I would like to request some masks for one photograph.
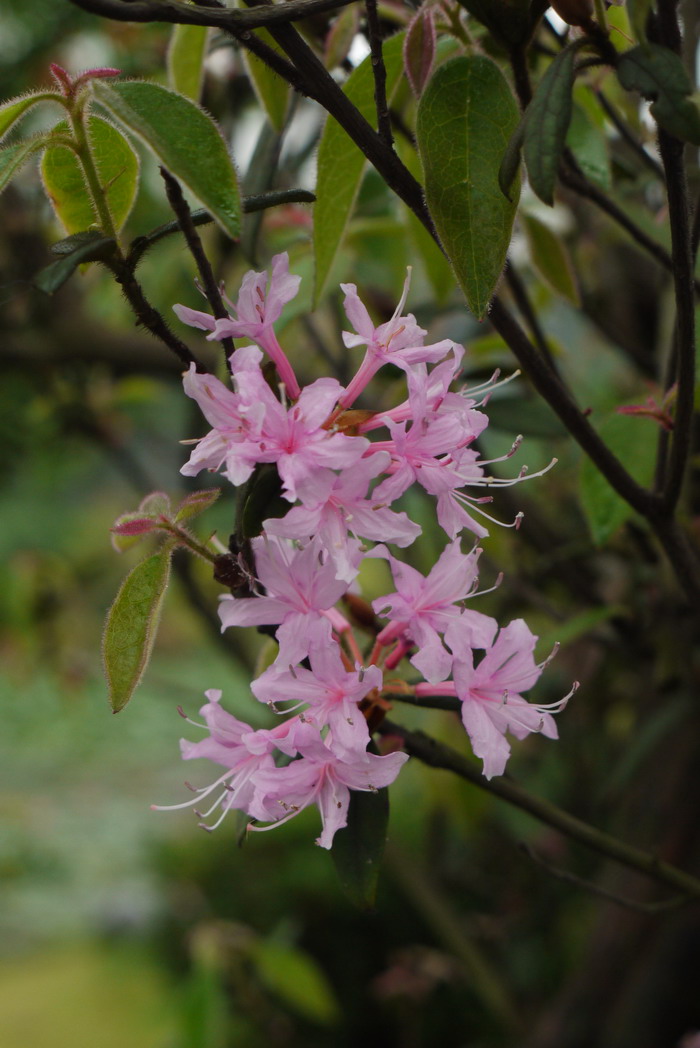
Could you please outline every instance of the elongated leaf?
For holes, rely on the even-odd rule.
[[[185,497],[178,508],[174,520],[179,523],[197,516],[208,509],[219,497],[222,489],[216,488],[193,492]]]
[[[658,45],[646,44],[632,49],[620,56],[617,72],[620,82],[625,89],[639,91],[645,98],[653,100],[651,113],[660,125],[672,135],[696,145],[700,145],[700,110],[695,100],[690,97],[692,88],[680,58],[672,51]]]
[[[9,100],[0,107],[0,140],[10,129],[27,111],[32,106],[43,101],[59,100],[60,96],[54,92],[34,92]]]
[[[504,265],[517,204],[519,186],[513,186],[510,201],[502,193],[498,180],[501,158],[518,121],[518,108],[505,79],[496,64],[483,56],[456,57],[437,69],[420,100],[417,121],[417,140],[424,171],[426,200],[436,228],[470,308],[478,318],[483,318]]]
[[[287,83],[258,57],[244,48],[242,54],[254,91],[274,130],[279,133],[283,130],[289,103],[290,88]],[[280,52],[279,46],[267,30],[260,28],[255,31],[255,36],[260,38],[268,47]]]
[[[138,158],[128,141],[120,131],[104,119],[93,115],[88,121],[87,132],[91,152],[112,220],[118,232],[124,224],[134,202],[138,183],[139,163]],[[100,221],[93,207],[81,164],[73,151],[62,145],[51,145],[45,150],[41,164],[41,172],[45,190],[60,221],[69,235],[85,231]],[[67,123],[62,121],[53,131],[69,131]]]
[[[191,101],[157,84],[139,81],[110,84],[96,80],[91,84],[96,100],[126,127],[144,141],[160,162],[192,192],[211,213],[222,228],[234,239],[238,237],[240,229],[240,200],[236,173],[223,138],[211,117]]]
[[[627,10],[630,24],[636,38],[641,44],[645,44],[647,39],[646,34],[646,26],[647,18],[653,7],[653,0],[627,0]]]
[[[600,426],[600,434],[610,448],[620,459],[627,470],[639,484],[648,485],[653,477],[657,436],[657,429],[648,420],[614,414]],[[612,488],[590,460],[586,458],[582,464],[580,478],[581,500],[593,540],[599,546],[604,544],[635,512]]]
[[[74,241],[72,250],[58,252],[61,256],[58,260],[41,270],[34,278],[33,282],[36,287],[48,294],[53,294],[69,279],[80,265],[89,262],[103,260],[109,257],[116,246],[115,239],[103,236],[101,232],[93,231],[67,238]],[[61,247],[67,242],[63,241]]]
[[[527,43],[539,19],[548,6],[548,0],[459,0],[460,5],[491,31],[496,38],[510,48],[514,46],[519,47]]]
[[[33,153],[42,148],[45,143],[44,139],[28,139],[6,147],[0,148],[0,194],[20,170]]]
[[[366,164],[364,155],[335,120],[328,117],[319,144],[317,167],[316,203],[314,209],[314,233],[315,283],[314,304],[318,303],[324,292],[332,265],[343,239],[359,190]],[[344,88],[345,93],[368,121],[376,128],[376,116],[374,98],[374,81],[371,62],[369,55],[352,73]],[[404,35],[399,33],[384,43],[383,53],[387,74],[387,97],[391,100],[401,79],[402,67],[402,51]]]
[[[359,12],[356,5],[352,4],[343,8],[333,22],[325,40],[324,49],[324,64],[328,70],[332,70],[341,65],[347,56],[359,29]]]
[[[435,58],[436,42],[436,33],[432,8],[421,7],[412,20],[407,30],[404,45],[404,67],[415,97],[419,98],[430,76]]]
[[[573,306],[580,305],[580,300],[569,253],[563,241],[546,225],[532,215],[523,215],[522,226],[528,242],[532,263],[545,281],[553,290],[568,300]]]
[[[604,132],[594,124],[582,107],[574,103],[571,119],[566,138],[566,144],[571,150],[580,168],[588,178],[607,191],[612,187],[612,179],[607,142]]]
[[[323,971],[310,955],[297,947],[260,938],[251,946],[251,957],[257,973],[261,980],[273,994],[299,1015],[313,1022],[325,1025],[337,1020],[339,1011],[332,987]]]
[[[402,210],[405,215],[410,238],[423,263],[429,282],[438,305],[443,305],[455,287],[455,278],[452,268],[432,236],[410,208],[402,204]],[[402,139],[396,141],[396,148],[405,165],[419,182],[423,178],[419,157],[411,144]]]
[[[385,847],[389,814],[389,794],[386,788],[373,793],[358,791],[351,792],[347,825],[335,833],[331,853],[342,887],[355,905],[362,909],[370,909],[375,902],[379,870]]]
[[[173,90],[195,102],[199,102],[203,82],[204,62],[207,52],[209,31],[208,27],[189,25],[175,25],[171,34],[167,54],[168,83]]]
[[[575,48],[567,48],[553,61],[539,85],[527,110],[523,146],[523,152],[531,188],[543,202],[552,206],[554,189],[560,160],[564,148],[572,110],[572,92],[574,84],[574,68]]]
[[[151,656],[164,595],[168,584],[172,549],[166,545],[157,553],[138,564],[125,579],[108,614],[103,641],[103,656],[105,672],[109,687],[109,699],[113,712],[118,712],[126,706],[140,681]]]

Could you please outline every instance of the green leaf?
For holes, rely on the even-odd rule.
[[[0,107],[0,140],[9,130],[27,111],[30,107],[42,101],[55,101],[60,104],[61,96],[54,92],[35,92],[9,100]]]
[[[81,264],[108,259],[117,245],[113,238],[105,237],[100,231],[89,231],[73,235],[52,248],[53,252],[61,255],[60,259],[41,270],[33,279],[34,286],[48,294],[53,294],[69,279]],[[70,244],[70,250],[64,249]],[[60,250],[56,251],[57,246]]]
[[[282,497],[282,483],[275,465],[270,463],[258,464],[250,478],[240,492],[236,524],[236,534],[245,539],[261,534],[263,521],[268,518],[283,516],[289,505]]]
[[[543,202],[552,206],[554,189],[560,160],[564,148],[572,110],[572,92],[574,84],[574,71],[575,47],[570,47],[561,52],[549,67],[538,87],[526,112],[523,153],[532,189]]]
[[[139,162],[134,150],[121,132],[106,120],[93,115],[88,120],[87,135],[92,156],[114,226],[119,231],[125,223],[134,201],[138,184]],[[82,167],[74,151],[64,145],[48,145],[42,158],[41,172],[45,190],[61,223],[69,234],[81,232],[100,222],[93,207]],[[54,132],[69,132],[68,123],[62,122],[54,128]]]
[[[444,305],[455,286],[454,274],[450,265],[432,236],[410,208],[402,204],[402,210],[405,215],[410,238],[421,259],[429,282],[438,305]],[[397,151],[405,165],[418,181],[422,181],[423,175],[419,158],[415,150],[411,144],[402,139],[396,142]]]
[[[510,435],[521,434],[526,437],[543,438],[549,440],[566,438],[567,431],[557,416],[544,400],[520,396],[516,398],[508,397],[494,398],[489,401],[488,408],[489,422],[492,427]]]
[[[167,53],[168,84],[172,90],[197,103],[200,98],[203,80],[204,62],[207,52],[209,31],[207,27],[191,25],[175,25],[171,33]]]
[[[609,154],[604,132],[593,123],[582,107],[574,103],[570,123],[566,137],[566,145],[570,148],[582,171],[591,180],[605,190],[611,190],[612,183]]]
[[[25,163],[33,153],[41,149],[45,144],[46,139],[44,137],[24,140],[13,145],[0,148],[0,194],[19,172]]]
[[[528,42],[541,16],[548,6],[548,0],[459,0],[460,5],[491,31],[497,40],[510,48],[523,46]]]
[[[371,909],[375,902],[379,871],[386,843],[389,814],[389,791],[385,788],[375,792],[351,791],[347,825],[335,833],[331,853],[342,887],[353,903],[361,909]]]
[[[290,89],[288,84],[259,58],[243,48],[242,55],[254,91],[274,130],[279,133],[283,130],[288,109]],[[253,34],[275,51],[282,53],[277,43],[267,30],[260,28]]]
[[[326,121],[319,145],[317,161],[317,178],[313,236],[315,267],[314,306],[319,302],[324,292],[335,257],[343,241],[348,222],[358,194],[366,164],[365,156],[335,120],[330,117]],[[376,128],[376,114],[374,98],[374,80],[370,55],[351,73],[343,91],[372,126]],[[383,53],[387,76],[387,96],[390,102],[401,80],[403,35],[399,33],[384,43]]]
[[[178,508],[174,519],[176,523],[180,523],[186,520],[191,519],[209,509],[219,497],[222,489],[215,488],[193,492],[185,497]]]
[[[480,319],[484,317],[502,271],[509,243],[519,194],[514,191],[512,201],[506,198],[499,187],[498,176],[501,159],[518,120],[518,108],[505,79],[496,64],[482,56],[453,58],[435,72],[419,103],[417,121],[417,140],[424,171],[426,200],[438,233],[472,312]]]
[[[544,223],[532,215],[525,214],[521,216],[523,230],[526,236],[533,265],[547,284],[555,291],[575,306],[580,306],[580,298],[569,253],[563,241]]]
[[[91,84],[96,100],[126,127],[144,141],[160,162],[194,194],[230,237],[237,239],[240,229],[240,201],[236,173],[223,138],[212,118],[191,101],[157,84],[140,81],[109,84],[95,79]]]
[[[352,4],[343,8],[333,21],[324,43],[324,65],[330,71],[341,65],[347,56],[354,40],[359,30],[359,12],[357,6]]]
[[[646,26],[647,18],[653,7],[653,0],[627,0],[627,10],[630,24],[636,38],[641,44],[645,44],[647,39],[646,34]]]
[[[648,486],[653,479],[658,429],[647,420],[616,414],[611,416],[600,426],[599,435],[617,456],[634,479],[641,485]],[[616,493],[591,461],[588,457],[582,461],[580,477],[580,494],[583,507],[594,543],[599,546],[604,545],[610,538],[634,513],[629,504]]]
[[[113,712],[118,712],[126,706],[142,677],[151,655],[163,600],[169,578],[172,547],[166,543],[161,550],[136,566],[125,579],[108,614],[103,640],[103,661],[109,689],[109,699]]]
[[[646,44],[629,50],[620,56],[617,69],[620,84],[627,90],[636,90],[646,98],[653,100],[650,110],[652,115],[667,132],[694,145],[700,145],[700,109],[691,95],[692,87],[680,58],[672,51],[658,45]]]
[[[319,965],[307,952],[296,947],[268,940],[259,939],[252,945],[250,954],[259,978],[273,994],[300,1016],[313,1022],[325,1025],[331,1024],[338,1019],[339,1011],[332,987]]]

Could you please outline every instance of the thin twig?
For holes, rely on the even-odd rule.
[[[383,57],[381,34],[376,0],[365,0],[366,17],[371,56],[371,61],[374,83],[374,94],[378,133],[388,147],[393,148],[393,137],[389,110],[386,92],[386,70]]]
[[[614,106],[603,93],[602,91],[591,88],[593,94],[602,109],[621,137],[645,165],[660,179],[664,179],[663,167],[649,154],[642,144],[619,114]]]
[[[219,286],[214,276],[212,268],[194,224],[190,210],[179,183],[162,165],[160,171],[165,184],[168,200],[174,212],[197,267],[201,279],[202,287],[216,319],[227,319],[229,314],[224,304]],[[235,349],[233,339],[229,336],[220,339],[227,361]]]
[[[528,325],[535,344],[552,371],[558,374],[557,368],[536,312],[532,305],[524,283],[511,261],[507,259],[505,273],[505,278],[517,307]]]
[[[598,853],[645,874],[652,879],[670,886],[695,900],[700,900],[700,880],[651,854],[627,844],[579,819],[548,801],[533,795],[507,777],[487,780],[473,763],[457,751],[420,732],[412,731],[394,723],[385,721],[379,729],[381,734],[402,738],[406,752],[430,766],[450,771],[483,790],[506,801]]]

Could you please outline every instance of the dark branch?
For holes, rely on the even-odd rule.
[[[374,82],[374,94],[378,132],[388,147],[393,148],[393,139],[391,122],[386,92],[386,70],[383,58],[380,26],[378,17],[376,0],[365,0],[368,35],[371,52],[371,60]]]
[[[75,5],[91,13],[121,21],[148,23],[161,22],[207,26],[236,33],[241,31],[287,23],[306,18],[312,15],[346,6],[355,0],[288,0],[283,4],[252,10],[231,9],[220,6],[196,6],[176,0],[77,0],[69,0]]]

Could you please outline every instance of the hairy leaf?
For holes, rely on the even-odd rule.
[[[167,54],[168,83],[173,90],[195,102],[200,100],[209,32],[207,27],[191,25],[175,25],[171,33]]]
[[[314,304],[319,303],[329,278],[331,267],[342,242],[359,190],[367,160],[360,150],[336,121],[330,116],[326,122],[319,145],[317,163],[316,203],[314,209],[314,234],[315,283]],[[368,121],[376,128],[376,115],[374,99],[374,80],[370,55],[351,74],[344,88],[345,93]],[[384,44],[383,52],[387,75],[387,97],[391,99],[401,79],[403,34],[397,34]]]
[[[518,108],[505,79],[495,63],[482,56],[454,58],[436,70],[419,103],[417,122],[417,140],[424,171],[426,200],[438,233],[470,308],[478,318],[483,318],[503,268],[517,205],[518,192],[513,191],[511,201],[506,198],[499,187],[498,176],[501,159],[518,120]]]
[[[353,903],[361,909],[370,909],[375,902],[379,870],[385,847],[389,814],[389,791],[385,788],[375,792],[351,791],[347,825],[335,833],[331,853],[342,887]]]
[[[10,129],[27,111],[31,107],[39,102],[55,100],[58,104],[60,96],[54,92],[35,92],[11,99],[0,106],[0,140]]]
[[[190,100],[157,84],[139,81],[110,84],[93,80],[91,87],[97,101],[126,127],[144,141],[160,162],[198,198],[224,230],[235,240],[240,230],[240,200],[236,173],[223,138],[212,118]]]
[[[646,98],[652,100],[651,114],[668,133],[696,145],[700,145],[700,108],[690,96],[692,88],[680,58],[672,51],[658,45],[647,44],[631,49],[620,56],[617,71],[621,85],[628,90],[636,90]]]
[[[185,497],[178,508],[174,518],[175,522],[179,523],[197,516],[208,509],[219,497],[222,489],[216,488],[193,492]]]
[[[431,74],[435,57],[436,43],[436,33],[432,8],[421,7],[412,20],[407,30],[404,45],[404,68],[414,94],[419,99]]]
[[[564,148],[572,110],[572,92],[574,84],[574,70],[575,48],[567,48],[553,61],[539,85],[527,110],[523,146],[523,153],[532,189],[543,202],[552,206],[554,189],[561,156]]]
[[[10,182],[18,173],[33,153],[44,147],[45,139],[34,138],[19,142],[13,145],[0,148],[0,194]]]
[[[137,155],[123,134],[106,120],[93,115],[88,120],[87,135],[91,153],[114,226],[119,231],[125,223],[134,201],[138,183],[139,163]],[[66,146],[49,144],[42,157],[41,172],[45,190],[60,221],[69,234],[85,231],[100,221],[93,207],[82,167],[75,153]],[[67,123],[62,121],[53,131],[70,131]]]
[[[118,712],[125,707],[139,683],[151,656],[164,596],[169,578],[172,547],[165,544],[160,551],[138,564],[125,579],[108,614],[103,641],[103,661],[109,689],[109,699],[113,712]]]

